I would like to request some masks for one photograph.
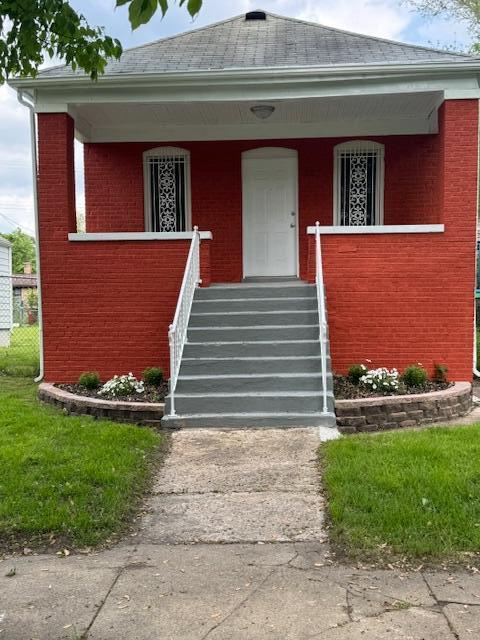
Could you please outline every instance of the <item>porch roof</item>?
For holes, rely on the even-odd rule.
[[[35,78],[14,79],[8,82],[32,103],[37,113],[66,112],[74,118],[77,136],[84,142],[229,140],[303,138],[329,136],[360,136],[435,133],[437,129],[437,109],[445,99],[480,99],[480,58],[375,38],[264,12],[254,12],[264,17],[249,19],[248,14],[125,51],[120,60],[108,62],[105,73],[95,84],[82,72],[63,66],[44,70]],[[265,102],[274,107],[274,114],[264,122],[256,118],[251,109]]]
[[[386,65],[472,61],[470,56],[363,35],[261,11],[239,16],[214,24],[127,50],[118,61],[112,60],[106,65],[105,76],[220,70],[273,69],[290,67],[313,68],[334,66],[379,64]],[[40,72],[38,79],[85,76],[84,72],[67,66],[59,66]],[[258,19],[247,19],[253,13],[265,16]]]

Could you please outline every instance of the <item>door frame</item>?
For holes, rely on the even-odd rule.
[[[284,159],[286,158],[295,159],[294,192],[294,198],[296,215],[295,218],[296,225],[294,249],[295,255],[296,274],[292,277],[299,277],[300,270],[299,265],[299,225],[298,166],[298,152],[294,149],[283,147],[271,147],[260,147],[247,150],[241,153],[242,195],[242,278],[245,278],[245,241],[246,237],[245,194],[245,180],[244,161],[252,159]]]

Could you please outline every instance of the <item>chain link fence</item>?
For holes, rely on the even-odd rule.
[[[7,276],[0,274],[0,375],[10,375],[32,377],[38,375],[39,365],[39,337],[38,314],[38,298],[35,274]]]

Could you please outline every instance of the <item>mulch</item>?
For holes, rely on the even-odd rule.
[[[108,400],[119,400],[127,402],[133,402],[154,403],[163,402],[168,393],[168,382],[164,381],[160,386],[156,386],[145,384],[145,393],[136,393],[116,398],[100,395],[99,396],[97,390],[88,390],[78,384],[57,384],[55,386],[63,390],[77,395],[99,399]]]
[[[398,393],[388,392],[381,393],[377,390],[371,389],[362,385],[354,385],[347,377],[339,375],[334,375],[334,392],[335,398],[339,400],[344,399],[352,399],[391,396],[402,395],[426,393],[434,391],[442,391],[454,385],[450,382],[427,381],[422,387],[408,387],[400,382]]]

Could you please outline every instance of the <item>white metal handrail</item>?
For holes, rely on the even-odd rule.
[[[322,413],[328,414],[327,393],[327,358],[326,354],[327,346],[327,326],[326,315],[325,292],[323,274],[323,268],[321,244],[320,229],[320,224],[317,220],[315,229],[316,249],[316,283],[319,321],[319,335],[322,375],[323,399],[323,408]]]
[[[184,274],[173,321],[169,328],[170,364],[170,415],[175,415],[175,393],[177,382],[184,346],[187,341],[187,331],[195,290],[201,282],[200,275],[200,233],[195,225]]]

